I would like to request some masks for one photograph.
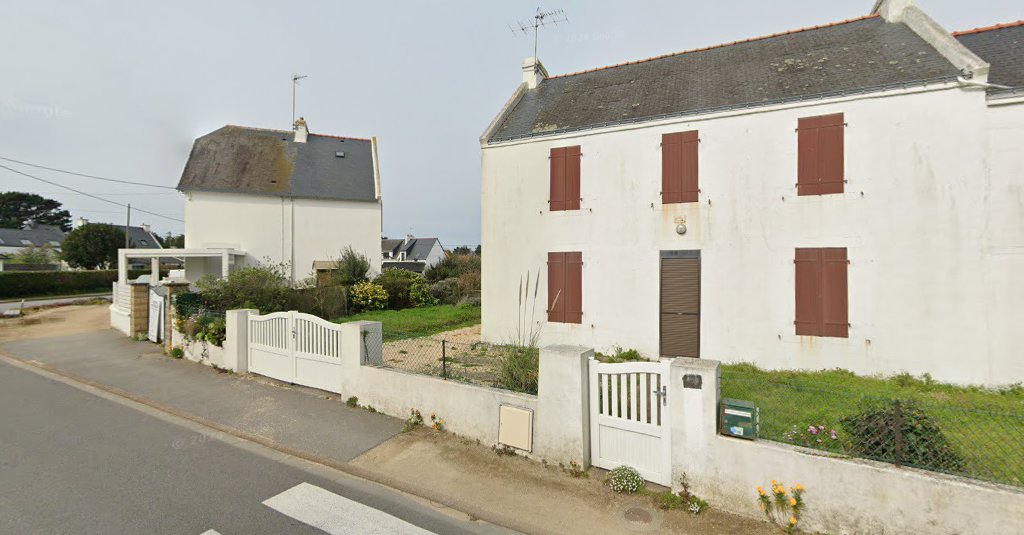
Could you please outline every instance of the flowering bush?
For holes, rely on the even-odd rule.
[[[361,282],[352,286],[350,290],[350,298],[353,309],[358,312],[372,310],[381,310],[385,308],[388,302],[388,293],[381,285],[371,282]]]
[[[433,296],[431,292],[431,288],[423,277],[413,280],[409,290],[409,298],[414,307],[434,306],[439,304],[440,300]]]
[[[619,493],[634,493],[645,487],[645,481],[634,468],[627,466],[620,466],[610,471],[606,480],[612,491]]]
[[[436,413],[431,413],[430,419],[432,423],[431,427],[435,430],[440,431],[444,431],[446,427],[445,420],[437,417]]]
[[[768,520],[774,524],[782,526],[787,533],[793,533],[800,519],[804,506],[802,495],[805,489],[801,484],[793,484],[788,493],[784,484],[772,479],[770,493],[765,491],[761,486],[756,487],[760,507]]]
[[[817,449],[822,449],[840,451],[844,449],[843,441],[837,428],[823,424],[816,425],[809,425],[805,428],[794,426],[788,431],[784,433],[784,438],[787,442]]]

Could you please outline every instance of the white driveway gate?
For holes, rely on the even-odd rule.
[[[669,392],[669,362],[652,362],[602,363],[592,359],[589,364],[590,384],[591,464],[609,470],[626,464],[634,468],[647,480],[666,486],[671,486],[670,414],[667,399]]]
[[[342,338],[341,327],[318,317],[293,311],[259,315],[250,315],[248,319],[248,371],[288,382],[336,392],[340,385]]]

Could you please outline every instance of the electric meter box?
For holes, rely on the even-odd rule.
[[[721,400],[720,431],[723,435],[752,440],[756,439],[759,431],[759,408],[751,402],[726,398]]]

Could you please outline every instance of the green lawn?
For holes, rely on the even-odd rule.
[[[360,321],[382,321],[385,341],[427,336],[454,329],[475,325],[481,323],[481,310],[479,306],[461,305],[438,305],[440,306],[413,308],[400,310],[386,310],[365,312],[333,320],[337,322]]]
[[[841,433],[835,451],[844,452],[843,439],[848,433],[841,421],[885,400],[912,399],[932,418],[951,447],[965,461],[961,475],[1024,487],[1024,449],[1020,445],[1024,440],[1024,389],[1019,385],[998,390],[955,386],[903,375],[885,379],[859,376],[840,370],[816,372],[765,371],[748,364],[722,366],[721,397],[752,401],[760,407],[761,438],[792,443],[785,434],[793,428],[804,429],[811,425],[825,425]]]

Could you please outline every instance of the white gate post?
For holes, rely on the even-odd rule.
[[[248,369],[248,318],[250,314],[258,314],[259,310],[249,309],[230,310],[225,312],[226,334],[224,344],[226,366],[237,373],[247,373]]]
[[[716,435],[719,397],[720,362],[713,360],[681,357],[673,360],[669,371],[671,416],[672,421],[668,422],[672,436],[672,487],[677,490],[681,474],[686,473],[692,483],[701,484],[702,468],[710,465],[706,461],[712,454],[712,444]]]
[[[538,455],[560,461],[575,461],[586,467],[590,465],[589,359],[594,355],[594,350],[578,346],[557,345],[541,348],[540,353],[537,410],[535,417],[535,449]]]

